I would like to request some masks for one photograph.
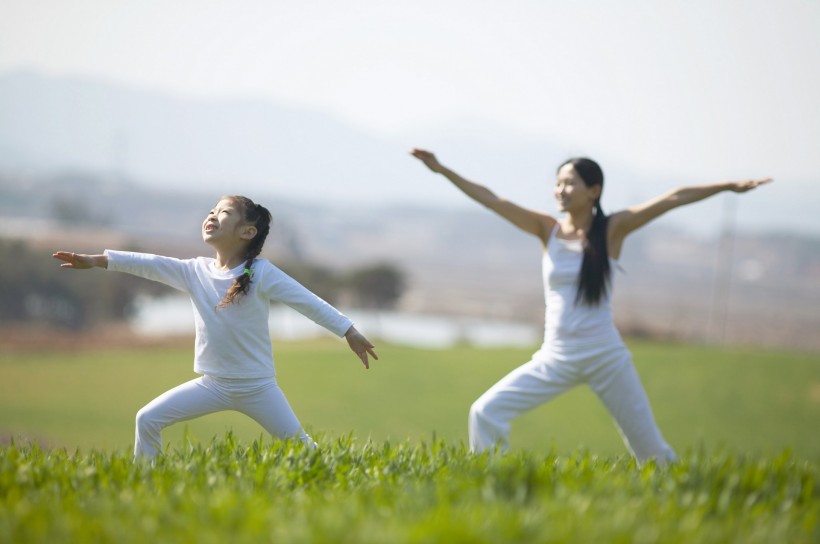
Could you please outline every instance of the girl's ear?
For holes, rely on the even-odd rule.
[[[257,227],[250,225],[245,227],[244,227],[240,236],[242,239],[250,241],[255,237],[257,233]]]

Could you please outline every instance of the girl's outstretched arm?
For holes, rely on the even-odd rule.
[[[61,251],[53,252],[53,257],[59,260],[65,261],[60,266],[64,268],[83,269],[88,269],[96,267],[107,268],[108,264],[108,256],[104,254],[94,255],[90,255]]]
[[[368,354],[378,361],[378,357],[374,350],[374,345],[352,325],[345,334],[345,337],[352,351],[360,358],[366,369],[369,369],[369,363]]]
[[[411,154],[422,162],[434,173],[442,174],[459,189],[474,200],[498,214],[526,232],[535,235],[546,245],[550,233],[555,223],[555,219],[545,214],[524,208],[514,203],[499,197],[486,187],[465,179],[440,163],[432,152],[419,149],[412,149]]]
[[[654,219],[675,208],[702,200],[724,191],[729,191],[741,193],[751,190],[763,184],[771,182],[773,178],[763,178],[740,181],[728,181],[705,185],[682,187],[669,192],[645,203],[631,207],[620,212],[614,213],[610,216],[608,230],[609,242],[617,251],[613,252],[610,246],[610,253],[616,255],[620,253],[620,244],[627,235]]]

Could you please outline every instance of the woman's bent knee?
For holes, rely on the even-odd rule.
[[[138,411],[136,415],[136,426],[138,430],[145,430],[160,428],[160,423],[154,416],[154,415],[147,405]]]

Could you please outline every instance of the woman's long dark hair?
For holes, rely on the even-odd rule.
[[[602,210],[599,197],[594,204],[595,211],[590,229],[586,234],[583,248],[584,254],[581,269],[579,273],[578,286],[575,303],[581,302],[593,306],[598,305],[607,293],[611,274],[607,245],[607,226],[608,218]],[[592,187],[598,185],[603,189],[604,177],[602,169],[596,162],[588,158],[581,157],[569,159],[560,165],[559,169],[568,164],[572,165],[587,187]]]
[[[223,197],[223,199],[232,201],[239,210],[246,224],[256,226],[257,232],[248,245],[244,254],[245,264],[243,273],[235,279],[221,302],[217,305],[217,309],[225,307],[235,302],[238,296],[248,294],[253,275],[253,264],[255,259],[261,252],[262,248],[269,233],[272,217],[269,211],[264,207],[243,196],[235,195]]]

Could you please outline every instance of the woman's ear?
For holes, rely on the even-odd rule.
[[[602,185],[595,185],[591,187],[590,186],[591,195],[596,202],[600,200],[602,193],[602,189],[603,189]]]

